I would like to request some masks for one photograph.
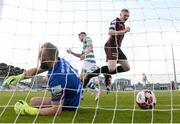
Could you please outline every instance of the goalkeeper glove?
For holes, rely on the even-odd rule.
[[[38,109],[36,108],[34,108],[28,105],[25,101],[21,100],[20,100],[14,105],[14,109],[17,114],[24,115],[37,115],[38,113]]]
[[[3,88],[4,86],[15,85],[19,82],[19,81],[24,79],[24,74],[19,74],[21,75],[13,76],[7,77],[9,78],[5,80],[2,84]]]

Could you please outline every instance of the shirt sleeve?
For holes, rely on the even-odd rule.
[[[85,41],[88,47],[89,44],[92,44],[92,39],[90,37],[86,37],[85,40]]]
[[[51,101],[59,101],[64,100],[64,85],[66,81],[66,77],[65,79],[66,76],[59,74],[61,75],[57,74],[54,74],[56,75],[53,75],[49,78],[51,78],[49,84],[50,82],[50,87],[51,97]]]
[[[110,24],[109,30],[110,29],[111,29],[115,30],[116,28],[116,20],[113,20]]]

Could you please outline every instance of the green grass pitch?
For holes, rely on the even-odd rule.
[[[98,104],[91,95],[91,93],[87,92],[85,94],[85,100],[81,101],[81,105],[76,114],[73,112],[66,111],[61,114],[54,119],[54,116],[38,116],[36,119],[36,116],[19,116],[18,118],[13,109],[13,105],[20,99],[24,100],[29,92],[22,92],[16,91],[17,92],[10,91],[12,92],[0,91],[0,114],[2,114],[0,118],[0,123],[13,123],[16,119],[16,123],[30,123],[34,122],[39,123],[53,123],[53,119],[55,123],[72,123],[73,118],[75,123],[92,123],[92,121],[95,123],[132,123],[130,122],[139,123],[170,123],[171,121],[174,123],[180,123],[180,91],[172,91],[172,95],[170,91],[157,91],[155,92],[157,99],[157,105],[153,111],[149,110],[142,110],[137,107],[137,105],[134,106],[134,96],[136,96],[133,91],[125,92],[112,92],[109,94],[104,93],[106,92],[101,93],[101,97]],[[29,97],[28,95],[27,102],[34,96],[43,96],[45,91],[38,91],[36,92],[30,92]],[[3,114],[2,113],[9,100],[12,96],[12,99]],[[170,104],[173,103],[173,106]],[[49,96],[49,94],[46,95]]]

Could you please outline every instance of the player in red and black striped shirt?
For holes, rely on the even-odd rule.
[[[118,73],[125,72],[130,70],[129,62],[128,62],[127,58],[121,49],[121,44],[125,34],[130,31],[130,29],[129,27],[125,27],[125,25],[124,23],[128,20],[129,16],[129,10],[127,9],[122,9],[120,14],[120,18],[117,18],[113,20],[110,24],[109,32],[108,33],[110,36],[108,40],[105,45],[105,49],[108,65],[109,66],[104,66],[87,75],[86,79],[84,82],[85,86],[87,84],[90,79],[91,78],[95,76],[99,75],[99,73],[103,73],[109,75],[109,76],[105,76],[106,79],[105,80],[107,89],[108,89],[108,84],[109,86],[108,77],[109,79],[110,75]],[[117,64],[118,63],[121,65],[117,66]]]

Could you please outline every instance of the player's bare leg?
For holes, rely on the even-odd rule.
[[[108,69],[110,73],[118,72],[117,73],[120,71],[125,72],[130,70],[130,66],[128,60],[124,59],[125,60],[108,60]],[[107,91],[111,90],[110,89],[110,81],[111,75],[107,75],[105,78],[105,83]],[[117,63],[121,64],[119,65],[121,66],[117,66]]]
[[[120,65],[121,63],[121,65],[124,70],[124,72],[129,71],[130,70],[130,66],[128,60],[108,60],[108,66],[109,72],[113,72],[116,71],[117,67],[117,61]]]
[[[85,80],[84,81],[84,87],[85,87],[91,78],[97,76],[101,73],[103,73],[105,76],[105,80],[107,81],[109,80],[107,75],[111,75],[123,72],[129,71],[130,69],[129,63],[127,59],[121,59],[119,60],[108,60],[108,66],[103,66],[100,68],[87,75]],[[121,64],[117,66],[117,63]],[[108,82],[105,82],[105,84],[108,84]]]
[[[109,72],[114,72],[116,70],[117,66],[117,60],[108,60],[108,68]],[[105,77],[105,84],[107,92],[107,94],[108,94],[110,90],[110,86],[111,82],[110,83],[111,79],[111,75],[109,74],[108,73]]]
[[[83,83],[86,75],[87,74],[82,71],[79,77],[82,83]],[[81,100],[84,100],[84,90],[86,89],[83,89],[81,96]]]
[[[116,70],[117,64],[117,60],[108,60],[108,68],[109,72],[112,72]]]
[[[79,77],[81,81],[83,81],[85,76],[85,75],[82,71]]]
[[[42,109],[39,109],[39,114],[42,115],[52,115],[56,114],[59,115],[61,113],[62,109],[60,106],[61,105],[64,103],[56,102],[52,102],[50,98],[46,97],[45,98],[41,97],[33,97],[30,101],[30,106],[35,107],[39,107]]]
[[[110,87],[111,81],[112,78],[110,74],[103,75],[105,76],[105,84],[107,92],[107,95],[110,91]]]
[[[130,68],[129,61],[127,60],[118,60],[118,63],[121,64],[121,65],[123,68],[125,72],[130,70]]]
[[[51,99],[47,97],[42,98],[44,97],[34,97],[32,98],[31,98],[30,102],[30,106],[35,107],[46,107],[51,105]]]
[[[59,107],[63,105],[63,101],[57,102],[52,102],[51,100],[51,107],[47,108],[45,108],[39,109],[39,114],[42,115],[53,115],[57,114],[57,115],[61,114],[62,110],[62,107]]]

